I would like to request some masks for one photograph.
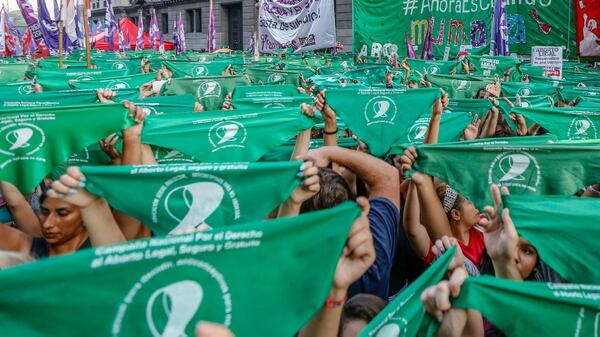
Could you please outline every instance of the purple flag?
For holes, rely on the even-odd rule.
[[[156,11],[153,7],[151,10],[151,20],[149,30],[150,45],[152,49],[156,52],[158,52],[160,47],[160,32],[158,27],[158,23],[156,15]]]
[[[432,33],[434,20],[431,16],[428,25],[426,34],[424,38],[421,59],[426,60],[430,60],[434,57],[433,56]]]
[[[82,48],[83,49],[85,45],[84,36],[83,21],[81,17],[82,6],[76,6],[75,21],[76,28],[76,32],[78,44],[78,48]]]
[[[407,58],[416,59],[417,57],[413,46],[410,39],[410,38],[407,31],[405,34],[407,52],[406,56]]]
[[[173,29],[172,27],[173,35],[173,40],[175,51],[178,55],[180,52],[180,44],[179,35],[178,18],[175,18],[177,19],[173,21]]]
[[[48,50],[51,55],[57,55],[59,47],[59,29],[58,22],[52,19],[49,12],[44,0],[38,0],[38,17],[42,33],[43,39]]]
[[[117,24],[112,3],[112,0],[106,0],[107,2],[105,18],[105,40],[108,42],[109,50],[115,51],[114,38],[115,33],[117,33]]]
[[[141,9],[138,14],[138,20],[136,40],[136,51],[142,51],[144,48],[144,40],[143,36],[144,30],[143,17]]]
[[[160,39],[159,49],[159,53],[163,54],[165,52],[164,43],[164,37],[162,33],[159,33],[160,36],[159,41]]]
[[[185,31],[183,22],[182,18],[182,14],[183,13],[179,12],[177,21],[178,21],[178,33],[180,44],[180,53],[182,53],[186,52],[187,48],[185,37]]]
[[[54,18],[55,20],[59,20],[60,16],[61,16],[60,11],[60,6],[57,0],[53,0],[54,10]]]
[[[507,56],[509,55],[508,30],[507,20],[504,0],[496,0],[495,5],[493,10],[492,25],[492,35],[490,47],[490,51],[492,55]]]
[[[210,0],[209,15],[208,39],[208,49],[207,47],[208,52],[214,52],[216,49],[216,35],[215,20],[213,2],[214,1]]]
[[[118,43],[119,47],[119,51],[123,52],[125,50],[124,41],[124,37],[123,32],[120,26],[121,25],[117,25]]]
[[[101,20],[97,20],[99,21],[93,21],[97,23],[96,25],[96,29],[93,33],[93,35],[95,35],[99,33],[104,31],[104,28]]]
[[[41,30],[37,15],[35,13],[29,1],[30,0],[17,0],[17,5],[19,6],[20,10],[25,22],[30,30],[32,38],[35,42],[31,44],[36,46],[43,42],[43,34]]]

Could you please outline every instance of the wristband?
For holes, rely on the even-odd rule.
[[[342,300],[336,300],[331,297],[328,297],[325,302],[325,307],[328,309],[333,309],[337,307],[342,306],[346,301],[348,297],[347,294],[346,294]]]
[[[334,131],[330,132],[329,132],[324,129],[323,128],[323,133],[327,135],[334,135],[338,133],[338,129],[336,126],[336,129]]]

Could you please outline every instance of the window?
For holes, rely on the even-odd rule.
[[[167,33],[169,32],[169,26],[168,17],[168,13],[162,13],[161,16],[161,27],[162,32],[166,34]]]
[[[194,10],[195,18],[195,22],[194,20],[195,28],[195,32],[201,32],[202,30],[201,10],[202,9],[196,9]]]
[[[186,10],[186,32],[194,32],[194,10]]]
[[[201,9],[188,9],[190,10],[186,10],[186,32],[202,32],[202,30]]]

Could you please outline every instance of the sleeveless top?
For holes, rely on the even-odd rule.
[[[50,247],[46,240],[42,237],[34,237],[32,243],[31,249],[30,251],[30,255],[37,259],[45,258],[49,257]],[[91,243],[89,237],[77,250],[88,249],[86,248],[91,248]]]

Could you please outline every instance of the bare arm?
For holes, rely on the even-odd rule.
[[[4,224],[0,224],[0,250],[12,251],[17,252],[24,254],[29,254],[31,249],[32,241],[32,237],[24,233],[17,229],[13,228],[8,225]]]
[[[403,215],[403,225],[407,233],[410,245],[419,257],[425,257],[428,253],[431,240],[430,239],[426,229],[420,222],[420,207],[416,187],[411,182],[406,198]]]
[[[5,181],[0,181],[0,189],[7,203],[8,208],[13,216],[17,228],[23,232],[33,237],[40,236],[40,226],[39,219],[25,198],[15,186]]]
[[[441,117],[443,109],[441,99],[437,99],[434,104],[432,108],[432,112],[427,134],[424,141],[424,144],[438,144]]]

